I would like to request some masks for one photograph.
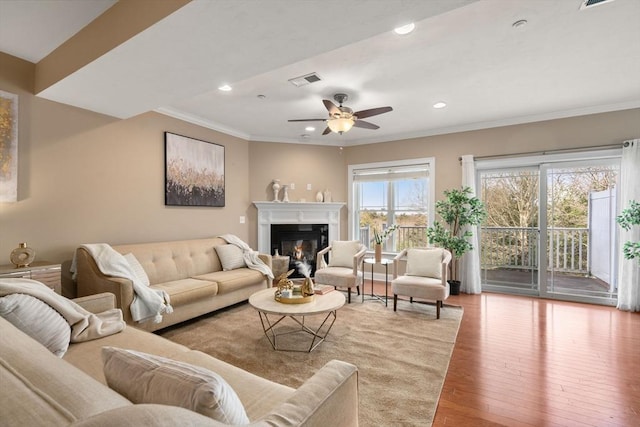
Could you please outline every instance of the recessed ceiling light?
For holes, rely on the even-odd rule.
[[[411,23],[398,27],[394,29],[394,32],[399,35],[405,35],[410,33],[415,29],[415,25],[414,23]]]
[[[227,84],[225,84],[217,88],[221,91],[231,91],[232,89],[232,87]]]
[[[435,102],[437,103],[433,104],[433,108],[440,109],[446,107],[447,104],[445,102],[439,101],[441,102]]]
[[[512,25],[512,27],[516,29],[520,29],[525,26],[529,22],[525,19],[515,21]]]
[[[307,126],[305,129],[305,130],[310,132],[315,131],[315,127],[311,126]]]

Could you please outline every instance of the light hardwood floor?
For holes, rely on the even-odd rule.
[[[620,312],[616,308],[506,295],[485,293],[481,295],[462,295],[450,297],[445,303],[464,306],[464,315],[435,417],[433,426],[640,426],[640,313]]]

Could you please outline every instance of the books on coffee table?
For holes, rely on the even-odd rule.
[[[328,285],[319,284],[315,284],[314,287],[314,293],[318,295],[323,295],[334,290],[334,286]]]

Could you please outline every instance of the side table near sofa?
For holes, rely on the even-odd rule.
[[[0,267],[0,278],[25,278],[35,280],[43,283],[54,290],[56,293],[61,294],[61,264],[54,263],[46,261],[38,261],[33,263],[26,267],[16,268],[14,264],[2,265]]]

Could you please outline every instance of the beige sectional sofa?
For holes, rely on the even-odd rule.
[[[224,271],[215,249],[218,245],[227,245],[226,241],[221,238],[200,239],[112,246],[115,250],[123,255],[132,253],[141,265],[149,279],[150,287],[166,291],[170,298],[173,313],[164,315],[161,323],[146,322],[138,323],[133,321],[129,307],[134,298],[133,283],[127,279],[103,275],[98,268],[94,260],[86,249],[80,248],[76,251],[77,295],[79,297],[105,292],[113,293],[116,297],[117,307],[122,308],[124,319],[127,323],[149,331],[157,330],[248,299],[251,294],[272,285],[271,279],[259,272],[248,268],[240,268]],[[267,254],[259,254],[260,259],[271,269],[271,256]]]
[[[234,389],[245,409],[252,426],[356,426],[358,422],[358,396],[357,367],[337,360],[329,362],[296,390],[264,379],[200,352],[192,350],[151,333],[127,326],[124,331],[95,340],[71,344],[63,358],[56,357],[42,345],[0,317],[0,425],[13,426],[210,426],[226,425],[192,411],[173,406],[150,404],[134,404],[107,386],[103,373],[101,351],[103,346],[131,349],[161,356],[203,367],[219,374]],[[116,298],[111,294],[107,293],[74,300],[87,310],[98,313],[114,307]]]

